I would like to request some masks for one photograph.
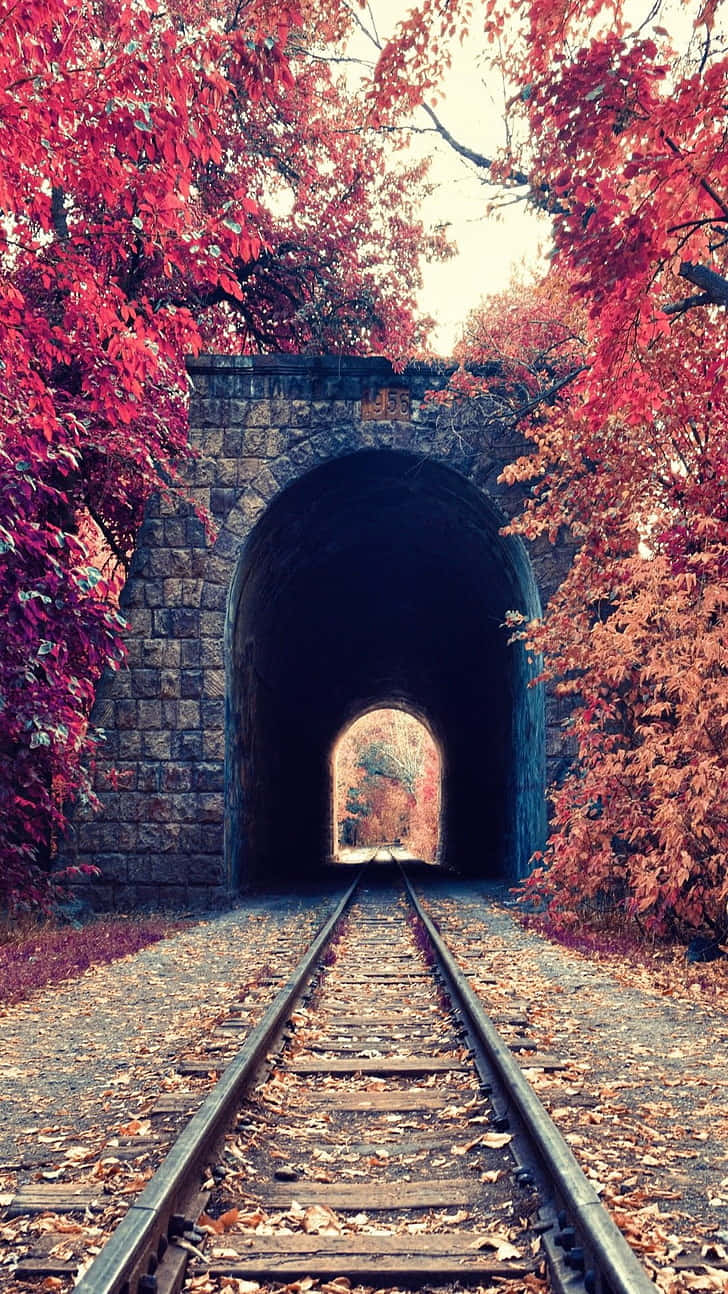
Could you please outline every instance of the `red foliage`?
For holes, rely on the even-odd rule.
[[[187,453],[185,356],[206,344],[219,349],[385,350],[398,355],[418,342],[413,302],[425,240],[412,214],[422,172],[390,166],[322,56],[353,20],[343,5],[253,3],[240,6],[186,0],[165,8],[155,0],[22,0],[4,5],[0,62],[0,208],[0,613],[4,625],[0,657],[0,902],[42,902],[47,886],[44,869],[72,798],[89,792],[81,768],[94,685],[103,667],[121,660],[123,623],[115,608],[114,570],[98,569],[99,544],[124,567],[150,492],[176,492]],[[392,248],[392,265],[382,266],[382,246]]]
[[[624,0],[580,6],[572,0],[486,0],[474,9],[468,0],[457,0],[445,10],[424,0],[380,63],[378,91],[389,113],[427,93],[446,56],[439,46],[463,29],[483,21],[491,59],[514,92],[507,106],[510,139],[525,141],[491,167],[491,178],[523,186],[530,202],[551,217],[555,255],[546,282],[486,304],[469,331],[464,358],[501,365],[484,389],[528,429],[535,451],[505,475],[531,484],[531,500],[514,528],[532,539],[569,532],[579,547],[572,571],[547,609],[543,623],[525,629],[532,648],[545,654],[546,671],[575,702],[569,729],[576,749],[573,768],[556,792],[548,854],[531,882],[549,897],[551,917],[574,922],[585,899],[618,898],[647,926],[661,933],[709,926],[725,934],[728,891],[728,638],[728,432],[725,390],[728,361],[725,310],[728,300],[728,153],[724,147],[728,59],[715,31],[726,5],[716,2],[687,11],[688,42],[678,57],[657,5],[637,30]],[[560,367],[544,367],[543,295],[562,304],[547,321]],[[413,51],[403,88],[404,50],[424,20],[431,38]],[[483,391],[462,375],[460,389]]]

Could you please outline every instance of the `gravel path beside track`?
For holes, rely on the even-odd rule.
[[[88,1145],[90,1136],[133,1118],[140,1104],[168,1084],[174,1060],[214,1020],[217,1013],[247,985],[255,985],[264,967],[274,976],[285,955],[286,971],[332,908],[334,899],[324,892],[310,898],[256,898],[223,915],[211,916],[189,929],[123,959],[87,970],[79,979],[39,991],[31,1000],[0,1010],[0,1173],[32,1150],[54,1143],[75,1136]],[[260,990],[261,1011],[277,989],[263,985]]]
[[[486,1004],[495,991],[477,978],[491,974],[530,1004],[529,1029],[543,1047],[570,1061],[563,1074],[531,1074],[531,1079],[589,1177],[603,1189],[603,1197],[636,1249],[661,1264],[680,1253],[713,1244],[712,1252],[719,1260],[728,1248],[728,1015],[719,1007],[626,984],[609,968],[523,928],[513,914],[488,888],[443,881],[420,889],[445,938],[451,941],[463,966],[475,971],[470,982]],[[728,1274],[712,1285],[682,1273],[675,1289],[728,1289]],[[475,951],[487,943],[488,956]]]

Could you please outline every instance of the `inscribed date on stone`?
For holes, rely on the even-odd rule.
[[[362,401],[362,420],[409,420],[411,416],[411,399],[409,390],[405,388],[384,388],[363,393]]]

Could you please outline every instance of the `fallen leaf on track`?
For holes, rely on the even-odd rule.
[[[500,1133],[494,1132],[492,1133],[485,1133],[480,1140],[482,1145],[491,1148],[500,1148],[510,1143],[512,1139],[512,1135],[508,1133]]]
[[[301,1224],[304,1231],[308,1234],[340,1234],[342,1229],[340,1222],[336,1214],[325,1205],[313,1205],[305,1210]]]

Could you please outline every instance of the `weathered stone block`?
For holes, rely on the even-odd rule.
[[[200,763],[192,767],[192,789],[198,791],[213,791],[222,792],[224,788],[224,766],[220,761],[212,763]]]
[[[186,638],[191,637],[196,637],[199,631],[199,614],[197,610],[192,608],[166,608],[154,611],[154,634],[160,637]]]
[[[195,761],[203,759],[203,734],[199,731],[179,731],[170,733],[171,759],[185,761]]]
[[[99,853],[96,857],[96,865],[101,869],[103,881],[109,881],[125,882],[128,878],[128,859],[126,855],[117,853]]]
[[[226,593],[229,584],[232,571],[232,564],[229,557],[225,557],[221,553],[215,552],[208,559],[206,570],[206,574],[207,582],[223,586]]]
[[[251,528],[265,510],[265,501],[253,488],[248,488],[244,492],[238,505],[238,511],[242,512],[247,527]]]
[[[225,753],[225,736],[222,728],[218,730],[206,730],[202,736],[202,742],[201,757],[207,760],[223,760]]]
[[[222,796],[216,792],[197,794],[197,820],[202,823],[209,823],[222,822],[224,810]]]
[[[187,545],[187,518],[178,516],[167,518],[163,520],[164,543],[167,547],[174,548],[185,548]]]
[[[202,693],[203,681],[203,672],[198,669],[187,669],[181,671],[181,697],[185,699],[199,699]]]
[[[199,639],[191,639],[180,642],[180,664],[182,668],[186,668],[198,666],[201,662],[201,643]]]
[[[228,587],[226,583],[219,584],[205,584],[202,591],[200,603],[201,609],[206,610],[215,610],[224,611],[227,605],[228,595]]]
[[[221,612],[202,610],[199,614],[199,623],[200,633],[202,638],[217,638],[222,640],[224,634],[225,624],[225,615]]]
[[[158,697],[160,690],[161,671],[157,669],[138,668],[131,671],[131,685],[134,698],[146,699]]]
[[[140,824],[138,834],[138,850],[149,854],[162,855],[177,851],[178,846],[178,825],[173,822],[158,823],[153,821]],[[130,862],[130,879],[132,879],[131,874],[131,859]]]
[[[205,851],[205,829],[199,823],[181,822],[179,826],[179,850],[184,856]]]
[[[162,699],[175,698],[180,695],[181,679],[181,670],[162,670],[160,673],[160,681],[159,694]]]
[[[309,401],[294,400],[291,404],[290,416],[288,422],[289,428],[299,431],[310,427],[311,421],[311,407]]]
[[[272,421],[270,405],[270,401],[266,399],[260,399],[251,402],[243,419],[246,428],[250,429],[258,427],[267,427],[271,425]]]
[[[156,554],[153,565],[153,573],[156,578],[170,578],[181,579],[190,574],[192,562],[191,556],[186,549],[162,549]]]
[[[193,516],[186,519],[186,546],[191,548],[206,547],[208,543],[207,537],[203,523],[199,518]]]
[[[116,757],[125,760],[133,760],[140,757],[142,750],[141,732],[136,726],[127,730],[118,730],[116,734]],[[111,750],[110,742],[111,734],[107,738],[106,754],[109,759],[116,758]]]
[[[239,489],[244,488],[252,482],[264,465],[265,461],[262,457],[258,457],[247,455],[242,457],[238,461],[238,467],[237,484]]]
[[[201,665],[204,669],[213,668],[222,668],[223,660],[223,650],[221,638],[202,638],[200,645],[201,649],[199,659]]]
[[[145,601],[146,606],[153,609],[166,605],[165,581],[161,579],[149,579],[144,582],[143,588]]]
[[[234,487],[237,485],[238,467],[236,458],[222,458],[217,460],[215,476],[214,480],[216,488],[223,487]],[[211,499],[210,510],[214,512],[212,505],[212,495],[213,491],[211,490]]]
[[[179,726],[178,701],[176,698],[164,698],[161,702],[161,722],[159,726],[165,729],[172,731],[176,730]]]
[[[214,555],[215,559],[224,558],[230,561],[231,569],[240,547],[240,541],[235,532],[235,526],[236,520],[239,515],[239,510],[237,506],[229,515],[226,521],[224,529],[220,532],[214,548]]]
[[[119,596],[119,605],[121,610],[126,613],[130,613],[135,608],[141,607],[145,605],[145,589],[143,583],[139,583],[132,581],[126,583]]]
[[[161,702],[158,700],[141,700],[138,704],[138,713],[137,722],[139,727],[143,729],[160,728],[162,719]]]
[[[161,787],[163,791],[189,791],[193,784],[193,767],[188,764],[177,763],[173,762],[162,766]]]
[[[86,854],[95,855],[99,853],[122,852],[135,850],[137,842],[137,825],[129,822],[97,821],[81,824],[78,835],[80,850]]]
[[[237,418],[238,425],[229,429],[224,432],[220,456],[229,459],[238,459],[244,451],[244,445],[245,435],[242,424],[242,418],[238,422]]]
[[[165,881],[164,886],[160,888],[160,898],[163,909],[169,911],[183,911],[189,907],[189,899],[187,887],[182,884],[175,884],[171,885]]]
[[[264,458],[266,454],[266,443],[269,432],[269,423],[261,425],[249,426],[244,434],[243,443],[241,447],[241,454],[255,457]]]
[[[296,480],[299,474],[299,470],[290,458],[284,456],[271,463],[270,471],[278,486],[282,489]]]
[[[135,791],[137,784],[137,763],[131,763],[119,765],[114,767],[104,764],[97,764],[94,768],[93,785],[97,792],[118,790],[123,791]]]
[[[196,608],[199,604],[203,583],[201,579],[184,578],[180,580],[170,578],[162,581],[164,592],[164,598],[163,605],[170,607],[187,607]]]
[[[122,669],[115,672],[109,671],[109,676],[105,684],[105,693],[108,698],[123,699],[130,699],[132,696],[132,680],[130,671],[126,669]],[[97,722],[103,722],[99,714]]]
[[[187,858],[186,871],[189,882],[193,884],[216,885],[222,884],[224,880],[224,871],[222,863],[208,855],[199,855],[201,856]]]
[[[164,543],[164,521],[160,518],[155,518],[147,516],[142,525],[139,534],[137,546],[139,550],[153,551],[159,547]]]
[[[116,726],[119,730],[138,729],[138,701],[132,700],[120,699],[114,703],[114,721]]]
[[[188,550],[188,569],[186,574],[187,578],[195,580],[203,580],[205,577],[206,568],[209,557],[208,552],[200,548]]]
[[[126,617],[130,624],[132,632],[136,635],[143,638],[147,638],[152,636],[152,618],[153,612],[145,608],[136,607],[127,613]]]
[[[266,502],[270,502],[275,497],[279,491],[279,486],[274,476],[266,465],[258,475],[255,480],[255,489]]]
[[[223,433],[221,429],[210,427],[204,427],[190,426],[190,442],[198,448],[203,458],[215,459],[222,453],[223,439]]]
[[[170,760],[171,756],[171,733],[151,729],[141,732],[141,747],[143,758],[148,759]]]
[[[291,420],[292,401],[287,393],[273,394],[272,392],[270,402],[270,421],[272,428],[276,429],[287,426]]]
[[[201,678],[201,694],[206,698],[224,698],[226,689],[226,678],[224,670],[206,670]]]
[[[177,722],[179,727],[185,729],[197,729],[201,726],[200,715],[200,701],[189,699],[182,699],[177,704]]]
[[[140,762],[137,766],[137,786],[139,791],[148,792],[154,792],[160,787],[163,770],[167,766],[156,761],[154,762]]]
[[[225,707],[223,699],[203,699],[199,704],[200,708],[201,726],[204,731],[224,727]]]

